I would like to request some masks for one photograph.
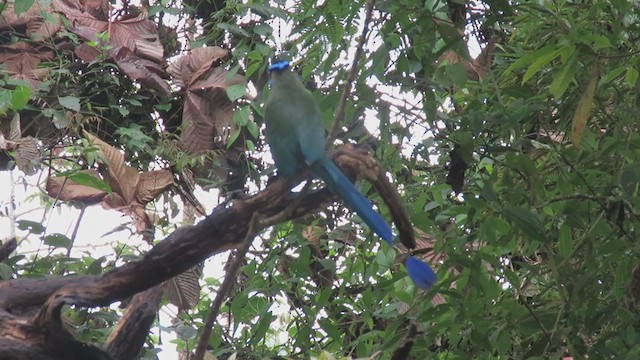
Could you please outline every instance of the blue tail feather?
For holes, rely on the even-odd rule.
[[[423,289],[428,289],[434,285],[437,281],[437,278],[434,272],[429,265],[422,261],[410,255],[406,260],[405,265],[409,276],[415,284],[419,287]]]
[[[391,229],[382,217],[374,210],[372,205],[368,199],[360,193],[350,180],[345,176],[332,160],[325,157],[311,164],[310,168],[314,174],[324,180],[325,184],[338,196],[354,211],[358,214],[361,218],[377,235],[388,243],[393,246],[394,238]],[[410,255],[405,262],[407,270],[409,276],[416,285],[423,289],[428,289],[436,283],[437,279],[435,274],[429,265]]]
[[[390,228],[382,217],[373,209],[372,205],[367,198],[362,195],[353,184],[340,170],[331,159],[324,157],[311,165],[312,172],[317,176],[323,179],[327,186],[349,206],[352,210],[356,212],[367,225],[380,237],[391,245],[393,245],[393,235]]]

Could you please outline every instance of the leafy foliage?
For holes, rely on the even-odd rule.
[[[150,240],[155,227],[167,232],[178,223],[177,208],[203,208],[193,193],[194,184],[219,190],[223,201],[249,189],[262,188],[273,169],[263,145],[260,103],[269,90],[265,66],[277,47],[301,61],[297,69],[320,103],[329,130],[347,83],[353,85],[336,138],[369,147],[394,181],[409,212],[418,240],[413,253],[431,261],[441,281],[427,294],[414,289],[391,248],[380,247],[340,205],[276,226],[256,241],[207,339],[210,353],[220,358],[308,357],[435,358],[636,358],[639,353],[640,250],[634,228],[640,225],[640,138],[638,124],[639,9],[634,3],[604,0],[544,2],[338,1],[310,2],[151,1],[139,8],[125,2],[110,10],[108,1],[20,1],[3,5],[0,21],[0,152],[0,170],[15,165],[26,174],[45,169],[48,200],[77,201],[83,206],[101,203],[132,216],[138,232]],[[138,250],[125,245],[113,260],[73,252],[73,236],[46,233],[46,224],[18,219],[16,226],[48,247],[66,249],[39,257],[14,256],[0,263],[1,278],[66,274],[95,274],[139,256]],[[195,269],[184,282],[187,295],[174,283],[172,296],[180,305],[177,348],[187,352],[195,348],[220,281],[207,277],[198,300]],[[118,311],[73,309],[66,313],[79,338],[100,343],[119,318]],[[165,198],[161,220],[150,217],[147,205]],[[151,357],[158,340],[150,337],[146,349]],[[184,205],[177,205],[167,191],[179,193]],[[169,59],[179,43],[184,51]],[[369,9],[373,20],[364,23]],[[381,204],[378,194],[369,197]]]

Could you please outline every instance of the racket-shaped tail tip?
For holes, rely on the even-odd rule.
[[[406,260],[405,265],[409,276],[414,283],[419,287],[426,290],[432,287],[437,281],[436,275],[429,265],[422,261],[410,255]]]

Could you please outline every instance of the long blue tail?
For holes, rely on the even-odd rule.
[[[332,160],[326,156],[310,165],[311,170],[314,174],[322,179],[332,192],[341,198],[352,210],[356,212],[367,225],[381,238],[392,246],[394,245],[394,237],[390,228],[383,218],[374,210],[372,205],[368,199],[360,193],[350,180],[345,176]],[[405,263],[409,276],[417,286],[424,289],[428,289],[436,283],[437,279],[435,274],[429,265],[410,255]]]
[[[360,193],[350,180],[345,176],[332,160],[325,156],[311,165],[311,170],[314,174],[322,179],[332,192],[342,199],[352,210],[356,212],[367,225],[381,238],[393,246],[393,235],[390,228],[382,217],[373,209],[372,205],[366,197]]]

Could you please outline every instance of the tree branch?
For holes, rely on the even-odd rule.
[[[16,279],[0,283],[0,358],[12,357],[16,348],[39,355],[23,357],[41,359],[78,358],[112,359],[110,352],[77,341],[64,327],[61,321],[61,311],[64,305],[80,307],[96,307],[107,306],[153,287],[185,271],[215,254],[238,247],[276,221],[280,222],[294,219],[318,210],[334,200],[334,196],[326,189],[306,192],[301,199],[292,200],[290,189],[296,182],[280,178],[273,182],[263,191],[249,198],[235,201],[233,206],[220,205],[208,216],[198,224],[178,229],[161,241],[140,260],[128,263],[99,276],[71,276],[40,279]],[[394,220],[401,224],[410,222],[396,192],[377,163],[363,150],[350,145],[340,147],[333,158],[348,176],[355,178],[360,175],[373,183],[389,206]],[[404,244],[413,239],[413,232],[407,232],[405,226],[399,225]],[[114,351],[117,342],[113,336],[108,345],[108,350]],[[254,216],[257,212],[267,220],[256,222]],[[125,354],[132,354],[132,349],[128,347]],[[139,325],[148,326],[141,321]]]
[[[346,103],[351,94],[352,87],[358,72],[358,62],[363,53],[364,47],[369,29],[369,25],[371,21],[375,0],[367,0],[365,11],[365,17],[362,32],[358,40],[358,43],[355,50],[353,60],[343,92],[337,107],[333,125],[328,138],[327,144],[332,144],[338,133],[340,125],[344,121]]]

